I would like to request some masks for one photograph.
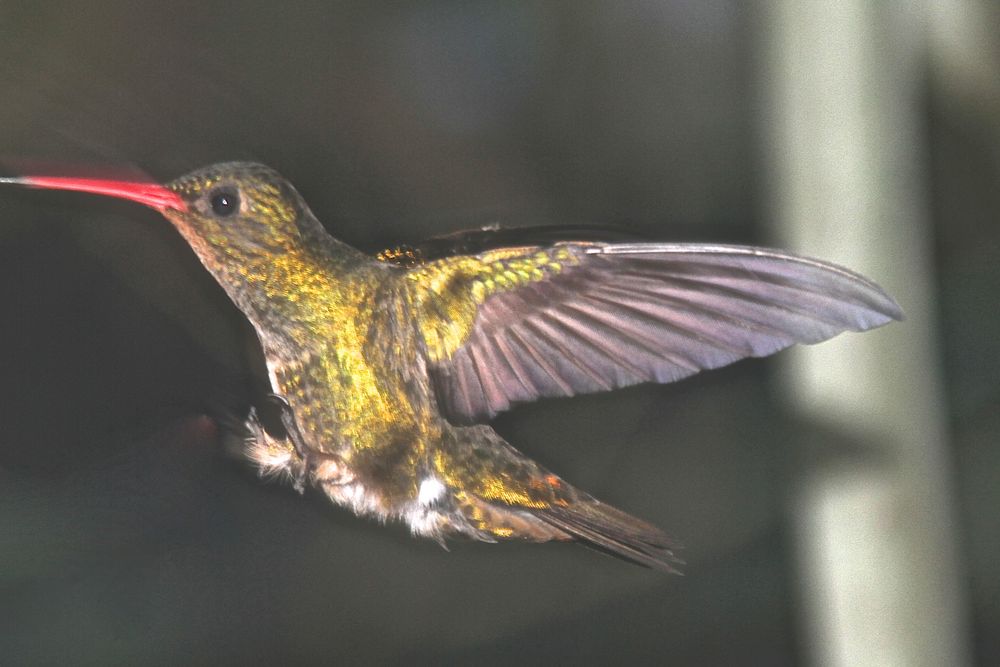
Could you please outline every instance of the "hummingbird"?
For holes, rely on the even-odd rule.
[[[667,383],[748,357],[764,357],[796,343],[814,344],[846,331],[865,331],[902,318],[900,306],[875,283],[841,266],[777,250],[738,245],[604,241],[543,234],[530,240],[488,229],[368,255],[330,236],[293,186],[269,166],[233,161],[201,168],[167,183],[43,176],[4,178],[2,182],[38,188],[80,191],[131,200],[156,210],[172,224],[252,326],[259,341],[284,433],[272,434],[253,407],[243,420],[246,455],[263,473],[285,475],[300,492],[309,485],[359,515],[406,523],[413,535],[437,539],[575,541],[647,567],[674,573],[681,562],[665,532],[572,486],[513,447],[488,424],[496,415],[528,401],[604,391],[645,382]]]

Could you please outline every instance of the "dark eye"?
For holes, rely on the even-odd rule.
[[[239,196],[235,191],[226,189],[214,192],[211,196],[210,203],[212,209],[215,214],[220,217],[225,217],[234,213],[239,207]]]

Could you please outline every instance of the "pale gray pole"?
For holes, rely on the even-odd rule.
[[[821,665],[962,665],[968,661],[963,582],[956,565],[952,499],[935,335],[921,109],[927,49],[926,12],[919,2],[859,0],[772,0],[761,15],[765,102],[763,135],[769,164],[770,201],[777,244],[845,265],[878,281],[900,302],[908,319],[871,333],[844,336],[819,346],[797,350],[785,357],[786,393],[793,407],[810,421],[834,430],[859,447],[824,454],[805,468],[792,503],[808,656]]]

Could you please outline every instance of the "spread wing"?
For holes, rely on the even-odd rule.
[[[608,390],[643,382],[669,382],[744,358],[766,356],[796,343],[817,343],[845,331],[864,331],[903,317],[899,305],[876,284],[842,267],[774,250],[728,245],[559,243],[549,247],[502,248],[470,256],[451,257],[412,268],[407,273],[419,328],[427,348],[430,374],[442,409],[456,423],[482,422],[520,402]]]

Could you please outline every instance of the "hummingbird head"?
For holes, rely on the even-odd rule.
[[[138,202],[156,210],[173,223],[207,268],[220,279],[236,267],[260,266],[289,255],[306,256],[312,248],[323,247],[327,235],[302,198],[290,183],[271,168],[256,163],[230,162],[203,167],[163,185],[149,182],[64,177],[32,176],[0,179],[0,183],[12,183],[35,188],[69,190],[110,196]]]
[[[175,195],[180,205],[168,205],[159,210],[169,219],[204,260],[207,253],[219,260],[235,260],[242,261],[267,260],[279,255],[304,249],[320,226],[301,197],[291,184],[272,169],[261,164],[233,162],[213,165],[199,169],[166,184],[164,188]]]
[[[329,236],[292,185],[272,169],[256,163],[230,162],[201,168],[163,185],[149,182],[67,177],[34,176],[0,178],[0,182],[44,189],[67,190],[105,195],[137,202],[157,210],[175,226],[207,269],[245,313],[268,310],[276,301],[305,302],[308,295],[325,295],[329,290],[323,278],[325,270],[339,262],[348,265],[365,260],[365,256]]]

